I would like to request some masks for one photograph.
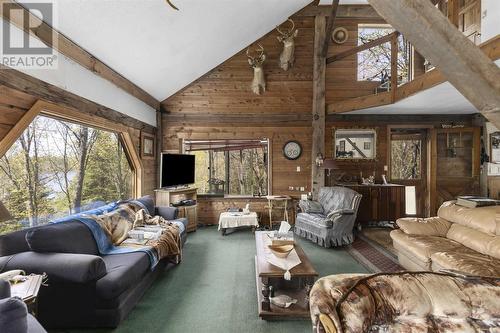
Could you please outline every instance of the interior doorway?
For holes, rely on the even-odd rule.
[[[390,126],[388,132],[389,138],[388,142],[389,160],[389,177],[392,183],[400,184],[405,186],[406,209],[405,210],[406,216],[429,216],[429,176],[430,172],[429,143],[429,128],[420,128],[400,126]]]

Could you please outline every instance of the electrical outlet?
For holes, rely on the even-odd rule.
[[[301,167],[299,166],[297,166],[296,169],[297,172],[301,172]]]
[[[289,186],[288,188],[291,192],[292,190],[293,192],[294,188],[293,186]]]
[[[300,187],[300,191],[303,191],[301,192],[305,191],[305,187]]]

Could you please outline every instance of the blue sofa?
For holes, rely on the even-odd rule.
[[[23,230],[0,236],[0,272],[15,269],[21,269],[28,273],[48,273],[49,285],[40,289],[38,308],[38,318],[45,328],[89,327],[116,327],[134,307],[155,279],[169,266],[174,265],[168,260],[164,259],[151,271],[149,256],[143,252],[107,255],[100,256],[91,231],[82,223],[76,220],[65,223],[57,223]],[[187,235],[187,219],[177,219],[177,209],[173,207],[155,207],[151,196],[136,199],[146,206],[151,215],[160,215],[170,221],[174,220],[181,228],[181,240],[184,245]]]

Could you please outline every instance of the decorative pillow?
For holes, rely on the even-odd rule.
[[[323,214],[324,212],[323,208],[319,202],[311,200],[302,200],[298,203],[300,208],[304,213]]]

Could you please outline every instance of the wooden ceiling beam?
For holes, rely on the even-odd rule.
[[[118,123],[137,129],[152,129],[153,127],[138,120],[84,98],[31,76],[2,65],[0,65],[0,84],[12,89],[18,90],[32,96],[37,99],[41,99],[50,102],[75,109],[84,114],[95,115],[110,120],[111,122]]]
[[[479,112],[500,129],[500,68],[462,33],[428,0],[368,0],[371,5],[396,29],[404,35],[426,59],[436,66],[450,83],[479,110]]]
[[[43,21],[33,14],[29,13],[29,18],[32,22],[31,26],[36,28],[27,29],[22,22],[24,22],[22,13],[27,11],[22,5],[12,0],[0,0],[0,5],[3,9],[4,4],[8,4],[19,10],[8,13],[2,11],[3,19],[43,42],[46,45],[53,48],[95,74],[103,78],[157,110],[159,110],[160,102],[144,90],[118,73],[87,51]]]
[[[325,38],[322,47],[321,52],[321,56],[325,59],[327,55],[331,37],[333,30],[336,17],[339,3],[339,0],[332,0],[332,4],[330,9],[330,13],[328,17],[325,33]]]
[[[368,19],[383,20],[379,14],[369,5],[339,5],[337,11],[336,17],[340,19],[346,18],[353,19]],[[331,6],[327,6],[323,5],[317,6],[312,5],[307,7],[306,7],[297,13],[296,16],[310,17],[321,16],[326,16],[330,15],[331,11]]]

